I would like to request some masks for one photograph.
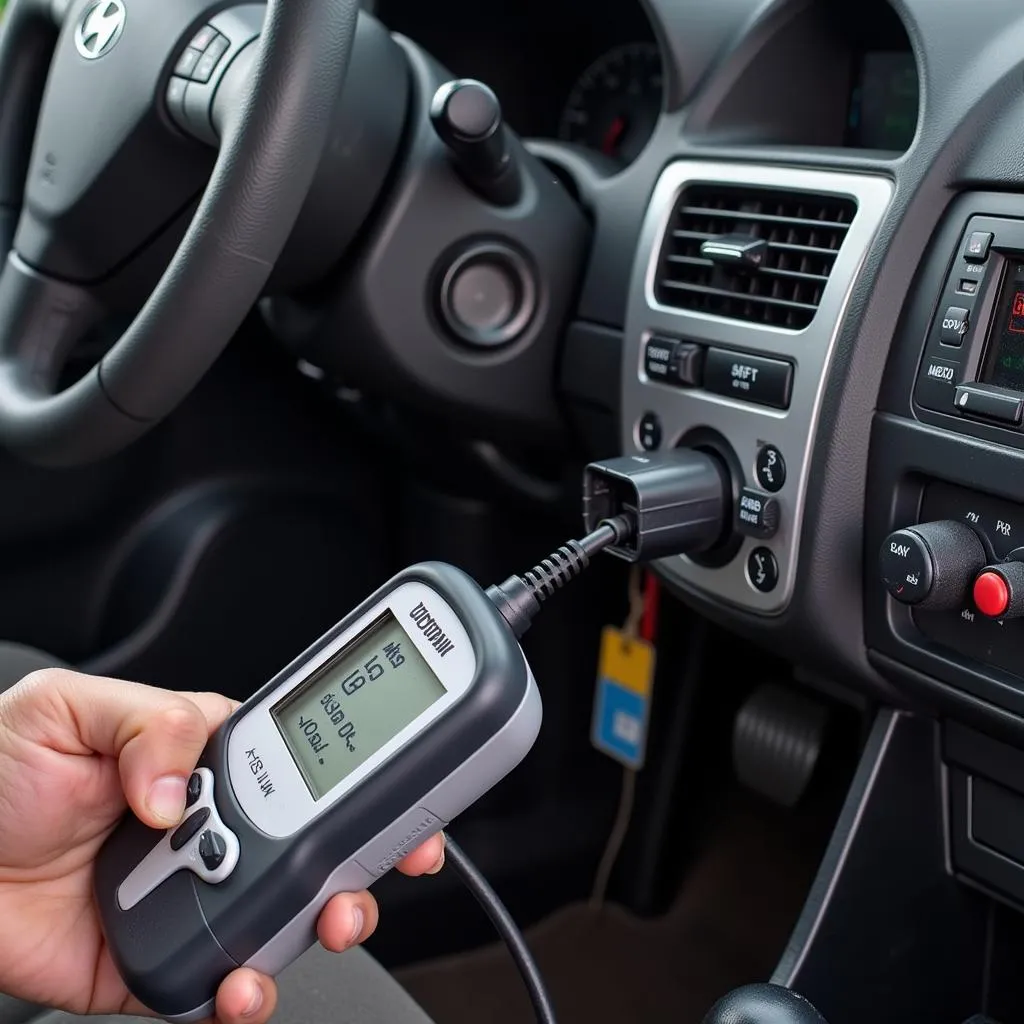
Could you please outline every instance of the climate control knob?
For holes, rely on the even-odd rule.
[[[882,578],[892,597],[902,603],[924,609],[940,610],[961,608],[969,597],[976,577],[988,560],[979,536],[968,526],[953,519],[916,525],[894,532],[884,542],[880,555],[880,565]]]
[[[978,574],[973,587],[973,597],[975,606],[981,614],[994,619],[1008,619],[1024,617],[1024,562],[1012,561],[986,567]]]

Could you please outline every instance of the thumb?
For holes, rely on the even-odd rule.
[[[188,779],[200,756],[209,736],[206,720],[199,708],[187,699],[167,694],[162,704],[151,711],[142,707],[127,709],[130,718],[125,722],[124,734],[126,738],[118,756],[120,776],[126,799],[134,812],[145,824],[163,828],[177,824],[184,812]]]
[[[85,751],[117,758],[124,796],[135,815],[153,828],[168,828],[178,823],[184,811],[187,782],[211,733],[229,716],[235,703],[215,694],[199,693],[186,695],[149,686],[57,670],[47,673],[49,705],[58,711],[65,740],[75,740]]]

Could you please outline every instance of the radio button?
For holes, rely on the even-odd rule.
[[[768,444],[762,447],[758,452],[755,464],[755,473],[756,479],[761,488],[770,493],[778,493],[785,484],[786,476],[786,464],[781,452],[776,446]]]
[[[1011,604],[1010,590],[1005,579],[999,572],[991,570],[985,570],[976,579],[973,589],[973,597],[975,605],[980,612],[988,617],[998,619],[1004,617]]]
[[[969,328],[970,312],[968,308],[949,306],[943,316],[941,326],[940,340],[943,345],[954,347],[960,347]]]
[[[644,370],[648,378],[677,386],[688,387],[700,385],[704,354],[704,348],[697,343],[678,340],[655,335],[650,337],[646,343],[644,351]]]
[[[679,342],[675,347],[670,366],[670,375],[672,383],[682,386],[696,386],[701,383],[704,359],[704,350],[702,346],[691,342]]]
[[[956,388],[955,409],[969,416],[980,417],[1010,425],[1018,425],[1021,421],[1024,398],[1007,393],[1003,393],[969,385],[961,385]]]
[[[658,416],[652,412],[646,412],[637,424],[636,433],[637,442],[640,448],[645,451],[653,451],[659,448],[662,438],[662,427]]]
[[[777,560],[771,550],[766,547],[758,547],[753,550],[748,557],[747,564],[747,572],[749,581],[754,588],[761,593],[771,593],[777,586],[779,579],[779,568]]]
[[[710,347],[706,355],[703,386],[713,393],[781,409],[788,409],[790,402],[793,379],[793,365],[787,362]]]
[[[961,363],[956,360],[926,356],[921,368],[915,393],[915,399],[918,405],[939,412],[953,412],[955,389],[961,379]]]
[[[653,380],[669,381],[672,362],[677,347],[679,343],[675,340],[652,335],[646,343],[644,353],[644,369],[647,376]]]
[[[741,492],[736,519],[736,527],[739,532],[754,538],[768,539],[774,536],[779,528],[781,513],[778,499],[750,488],[744,488]]]
[[[987,259],[994,235],[990,232],[982,232],[978,231],[971,234],[968,238],[963,253],[964,259],[970,262],[983,262]]]

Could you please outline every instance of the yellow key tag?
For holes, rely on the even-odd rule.
[[[644,765],[650,704],[657,652],[651,643],[609,626],[602,633],[592,727],[592,743],[599,750],[630,768],[637,770]]]

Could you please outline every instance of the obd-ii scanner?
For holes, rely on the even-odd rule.
[[[541,697],[518,640],[545,598],[574,577],[604,548],[635,561],[647,541],[638,532],[650,459],[603,462],[588,478],[588,493],[609,482],[620,499],[590,502],[588,537],[570,542],[530,572],[485,591],[461,570],[439,563],[420,564],[397,575],[305,651],[236,711],[209,740],[188,786],[184,820],[164,833],[150,829],[129,813],[96,858],[95,893],[111,956],[131,992],[152,1011],[172,1021],[196,1021],[210,1015],[222,978],[242,964],[274,976],[315,942],[317,917],[333,894],[363,890],[502,779],[530,750],[542,722]],[[660,496],[673,477],[684,492],[694,485],[692,453],[665,455],[669,469],[658,475]],[[698,501],[693,515],[706,523],[709,503]],[[635,470],[642,480],[632,490],[622,484]]]

